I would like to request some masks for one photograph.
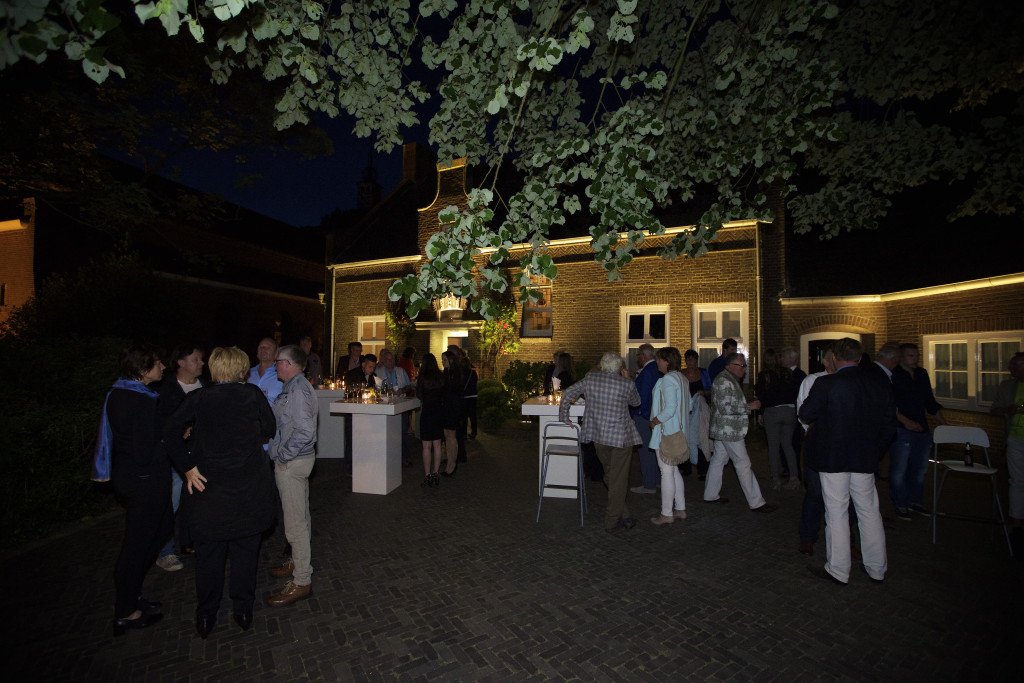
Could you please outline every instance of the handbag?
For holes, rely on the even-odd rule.
[[[685,434],[685,430],[682,412],[682,402],[681,400],[679,405],[680,417],[680,430],[672,434],[663,434],[657,452],[659,459],[667,465],[672,466],[677,466],[690,457],[689,450],[689,446]]]

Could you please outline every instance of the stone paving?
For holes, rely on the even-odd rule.
[[[179,681],[447,679],[451,680],[1021,680],[1023,562],[1012,562],[994,528],[949,520],[941,526],[938,546],[931,545],[928,518],[888,522],[889,575],[881,586],[855,571],[848,586],[841,588],[811,575],[806,567],[823,563],[823,542],[812,561],[796,552],[800,493],[765,491],[781,508],[771,516],[750,513],[732,471],[727,469],[723,494],[733,499],[728,505],[703,505],[696,474],[685,480],[689,519],[659,528],[646,521],[658,508],[656,497],[630,494],[629,505],[641,524],[629,533],[615,537],[602,531],[603,486],[590,483],[591,507],[581,530],[575,500],[546,500],[539,525],[534,523],[537,483],[536,426],[512,421],[499,436],[483,435],[470,445],[471,461],[437,489],[420,488],[420,468],[405,469],[406,483],[388,497],[353,494],[340,461],[320,461],[312,485],[314,596],[289,608],[273,609],[257,604],[253,629],[243,633],[233,624],[226,595],[216,630],[205,642],[194,635],[193,565],[173,574],[154,568],[147,578],[146,596],[165,601],[163,622],[115,640],[111,635],[112,569],[120,538],[121,516],[112,516],[4,559],[2,569],[9,615],[3,625],[4,673],[31,680]],[[266,595],[278,584],[262,571],[278,560],[284,543],[280,529],[263,547],[259,595]],[[768,472],[760,433],[748,439],[762,485]],[[984,513],[987,490],[974,491]],[[890,514],[882,483],[883,513]]]

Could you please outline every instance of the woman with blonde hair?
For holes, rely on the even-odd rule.
[[[649,448],[657,453],[665,437],[683,431],[685,427],[685,417],[689,410],[689,392],[686,380],[679,371],[682,360],[679,350],[671,346],[656,350],[655,359],[662,376],[655,385],[652,398],[651,419],[652,434]],[[661,513],[650,519],[656,525],[665,525],[686,517],[684,487],[683,480],[677,465],[665,463],[659,452],[657,460],[661,473]]]
[[[251,626],[261,535],[274,521],[275,487],[262,446],[276,433],[275,417],[262,391],[255,385],[246,383],[249,370],[247,354],[237,347],[213,349],[208,364],[214,384],[188,396],[166,425],[164,433],[176,467],[184,473],[189,494],[182,502],[196,550],[197,634],[205,639],[214,627],[223,590],[226,558],[231,557],[230,590],[235,622],[245,631]],[[182,434],[191,431],[187,450]]]

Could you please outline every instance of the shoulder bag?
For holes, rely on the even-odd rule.
[[[682,400],[679,401],[679,408],[680,430],[672,434],[663,434],[656,454],[665,465],[676,466],[690,458],[689,447],[685,434],[685,419],[682,413]],[[680,391],[684,390],[677,376],[676,380],[680,385]]]

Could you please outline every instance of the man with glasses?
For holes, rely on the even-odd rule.
[[[284,532],[291,549],[291,559],[269,571],[276,578],[291,577],[280,592],[270,596],[266,601],[269,606],[288,606],[311,595],[311,523],[308,500],[308,480],[314,464],[317,429],[318,405],[315,392],[303,373],[307,360],[305,352],[296,345],[287,345],[278,350],[276,358],[277,375],[284,384],[273,406],[278,431],[269,443],[269,455],[274,464],[275,477],[282,504]]]
[[[733,352],[724,357],[724,369],[714,380],[712,390],[714,408],[710,425],[710,436],[714,441],[714,453],[707,472],[704,496],[704,503],[727,503],[728,499],[720,496],[724,468],[727,461],[732,460],[741,487],[751,510],[760,513],[771,513],[778,507],[765,502],[754,474],[744,441],[748,429],[750,412],[761,407],[760,400],[748,401],[740,383],[746,373],[747,363],[743,354]]]

